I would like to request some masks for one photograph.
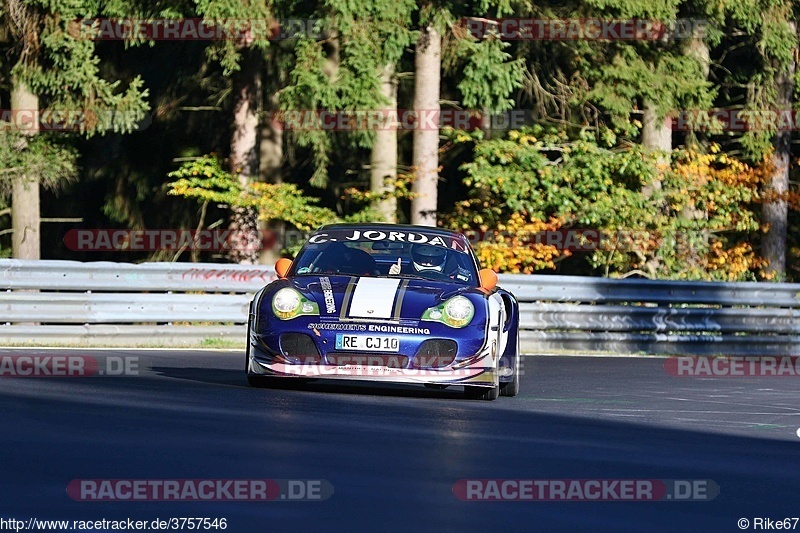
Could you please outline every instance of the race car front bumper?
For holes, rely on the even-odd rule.
[[[421,368],[392,364],[393,359],[382,354],[352,354],[345,363],[329,364],[324,358],[302,361],[286,357],[270,349],[258,340],[258,336],[251,333],[248,345],[248,374],[290,378],[333,379],[418,384],[463,385],[486,387],[497,387],[499,380],[496,341],[487,342],[475,356],[461,359],[441,368]]]

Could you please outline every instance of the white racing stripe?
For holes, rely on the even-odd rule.
[[[393,308],[400,279],[380,278],[370,278],[366,277],[359,279],[353,292],[348,316],[352,318],[377,318],[388,319],[392,317]]]

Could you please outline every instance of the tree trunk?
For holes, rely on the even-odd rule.
[[[702,70],[704,80],[707,80],[710,73],[710,49],[700,33],[701,29],[697,29],[693,34],[692,38],[688,40],[684,53],[689,57],[696,59]],[[698,209],[693,198],[690,198],[688,204],[681,210],[681,217],[688,220],[701,220],[707,218],[708,214],[706,210]],[[698,144],[696,136],[693,131],[688,131],[686,138],[686,145],[690,146]],[[704,176],[697,176],[702,181],[696,184],[703,187],[706,183]],[[700,258],[699,254],[693,253],[694,259],[699,262]]]
[[[658,156],[657,163],[660,167],[665,168],[669,165],[669,158],[668,154],[672,148],[672,129],[666,118],[659,120],[656,105],[651,101],[645,99],[643,107],[643,114],[642,145],[647,149],[665,152]],[[647,271],[652,279],[656,277],[662,266],[660,260],[656,257],[649,257],[642,268]],[[642,192],[645,198],[652,199],[655,192],[661,189],[661,171],[651,184],[644,186]],[[665,207],[653,201],[653,208],[659,210]]]
[[[274,50],[270,50],[270,59],[265,68],[264,91],[265,120],[261,120],[259,146],[260,157],[259,164],[259,181],[278,184],[283,182],[282,168],[283,162],[283,130],[270,120],[271,114],[279,109],[277,92],[281,87],[281,77]],[[259,221],[259,227],[262,237],[262,248],[259,255],[259,264],[272,264],[280,258],[281,243],[285,243],[285,224],[280,221]]]
[[[15,259],[40,260],[40,212],[39,175],[27,171],[24,175],[14,178],[12,185],[12,254]],[[38,119],[39,107],[38,96],[32,92],[26,85],[14,79],[11,94],[11,101],[12,115],[21,119],[21,113],[31,113],[32,123],[21,125],[24,135],[35,135],[38,130]]]
[[[383,195],[394,191],[394,182],[397,176],[398,152],[398,137],[396,124],[387,124],[385,128],[378,128],[375,137],[375,142],[371,150],[370,173],[370,191],[378,195]],[[381,73],[381,94],[390,101],[380,112],[385,116],[393,116],[397,114],[397,92],[398,88],[394,65],[387,65]],[[374,207],[378,212],[382,221],[392,223],[396,222],[397,199],[392,196],[375,202]]]
[[[762,238],[762,245],[761,256],[770,263],[764,270],[775,275],[775,279],[781,280],[785,278],[786,266],[787,223],[788,209],[786,197],[789,184],[789,173],[791,154],[791,131],[785,130],[776,132],[774,144],[774,152],[772,159],[774,170],[767,183],[765,189],[768,197],[775,197],[772,201],[765,202],[762,206],[762,222],[768,224],[768,230]],[[792,108],[793,90],[796,65],[793,60],[778,76],[776,80],[777,90],[776,105],[779,112],[786,112]],[[796,28],[795,23],[790,23],[795,32]]]
[[[687,42],[684,52],[686,56],[695,58],[700,66],[702,71],[703,79],[707,81],[709,77],[711,61],[710,56],[710,49],[702,34],[705,30],[699,25],[693,32],[693,36]],[[685,145],[689,146],[698,145],[697,133],[689,129],[686,133]]]
[[[412,190],[415,195],[411,204],[411,223],[435,227],[437,219],[438,158],[439,138],[438,120],[440,89],[442,37],[430,23],[426,28],[422,29],[416,46],[414,94],[414,110],[418,118],[413,139],[413,159],[412,163],[415,174]]]
[[[665,167],[669,164],[669,158],[668,154],[672,149],[672,131],[671,126],[667,118],[659,119],[655,103],[645,99],[643,109],[643,126],[641,140],[644,147],[651,150],[656,150],[664,153],[659,156],[657,161],[660,166]],[[652,186],[647,186],[643,191],[647,196],[651,196],[653,190],[657,190],[661,188],[660,178],[653,182]]]
[[[694,57],[699,63],[703,73],[703,77],[707,80],[710,73],[710,67],[711,63],[710,56],[710,49],[703,36],[705,30],[702,26],[698,26],[693,32],[692,38],[688,40],[687,46],[685,52],[687,56]]]
[[[283,157],[283,133],[282,129],[268,119],[264,119],[260,127],[259,152],[260,152],[259,163],[259,171],[258,175],[259,181],[270,183],[283,183],[282,171]],[[277,96],[275,92],[268,96],[268,104],[270,109],[266,110],[268,115],[273,111],[277,110]]]
[[[261,51],[249,48],[242,49],[241,68],[232,77],[233,113],[233,127],[230,160],[232,173],[238,174],[240,184],[245,185],[259,176],[258,112],[261,95]],[[230,260],[244,264],[255,264],[259,261],[260,239],[258,228],[258,211],[254,208],[233,206],[230,226],[233,249],[229,253]]]
[[[672,150],[672,129],[669,121],[666,117],[659,120],[655,103],[645,99],[643,112],[644,112],[642,135],[642,143],[647,149],[664,151],[668,152]],[[667,162],[667,159],[660,158]]]

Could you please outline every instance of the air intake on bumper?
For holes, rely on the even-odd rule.
[[[447,339],[430,339],[423,342],[414,357],[413,363],[415,368],[438,368],[445,367],[453,363],[455,359],[457,350],[457,342]]]
[[[312,338],[308,335],[300,333],[283,333],[280,337],[280,343],[282,354],[288,358],[300,363],[317,364],[321,361],[321,356]]]

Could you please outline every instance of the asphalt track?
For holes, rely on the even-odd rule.
[[[227,531],[720,531],[739,531],[738,519],[769,518],[800,517],[800,378],[681,378],[669,376],[659,358],[526,357],[520,396],[489,402],[463,400],[457,388],[438,391],[402,386],[381,389],[369,384],[330,385],[317,382],[297,388],[266,390],[248,388],[243,377],[243,354],[230,351],[185,351],[0,349],[0,356],[67,354],[125,358],[138,362],[138,375],[71,378],[0,378],[0,518],[95,520],[194,517],[227,518]],[[256,479],[327,479],[335,492],[325,501],[191,502],[74,501],[65,490],[73,479]],[[460,479],[655,479],[714,480],[720,495],[710,501],[462,501],[454,496],[453,485]]]

